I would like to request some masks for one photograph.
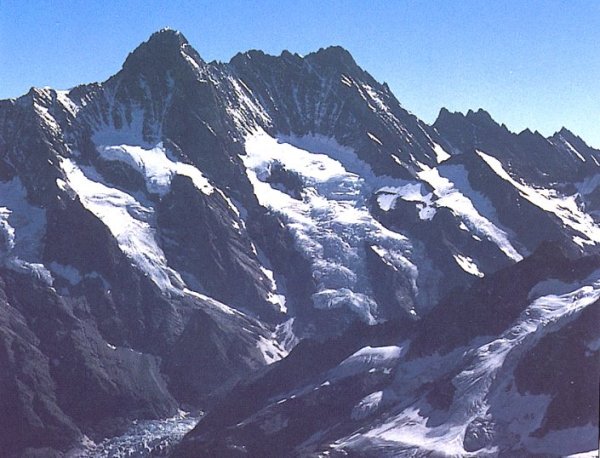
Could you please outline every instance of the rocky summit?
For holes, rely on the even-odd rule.
[[[600,152],[565,128],[548,138],[529,130],[514,134],[483,110],[454,114],[443,108],[434,124],[426,124],[404,108],[385,83],[379,83],[342,47],[330,47],[302,56],[285,51],[277,57],[256,50],[235,55],[228,63],[204,61],[181,33],[164,28],[128,55],[121,70],[105,82],[79,86],[67,91],[33,88],[21,98],[0,101],[0,448],[3,456],[249,456],[408,456],[565,456],[594,451],[598,443],[598,383],[600,379]]]

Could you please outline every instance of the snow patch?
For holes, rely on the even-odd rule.
[[[587,162],[586,161],[585,157],[581,155],[577,149],[572,146],[570,142],[568,142],[565,138],[561,136],[561,140],[562,139],[564,144],[570,152],[583,162]]]
[[[275,335],[276,340],[283,349],[288,352],[292,350],[296,345],[299,341],[293,330],[293,324],[296,318],[290,318],[290,319],[276,326]]]
[[[190,296],[201,300],[205,303],[222,312],[229,315],[233,315],[244,316],[242,313],[210,297],[184,287],[183,291],[185,294]]]
[[[259,120],[263,125],[270,125],[271,121],[269,116],[260,103],[257,103],[247,85],[240,79],[228,76],[227,81],[233,90],[235,96],[228,100],[225,108],[228,114],[230,115],[237,126],[243,132],[254,132],[257,128],[255,120]]]
[[[214,188],[199,170],[191,165],[171,160],[168,156],[162,142],[151,148],[147,149],[140,146],[127,145],[105,146],[99,146],[98,151],[102,158],[109,161],[118,161],[123,162],[135,169],[145,177],[147,191],[163,196],[168,192],[173,178],[176,174],[183,175],[191,178],[196,188],[208,195],[212,194]]]
[[[438,164],[443,162],[452,157],[451,156],[451,155],[444,150],[440,145],[434,142],[433,143],[433,148]]]
[[[536,206],[547,212],[551,213],[560,219],[564,226],[568,227],[577,233],[573,235],[573,241],[580,246],[589,245],[596,245],[600,243],[600,228],[593,220],[591,216],[583,212],[580,208],[577,201],[578,195],[564,196],[552,189],[538,188],[517,181],[510,176],[498,159],[481,151],[476,152],[498,176],[508,182],[518,190],[520,195]]]
[[[457,253],[452,255],[453,256],[458,265],[466,272],[472,275],[479,277],[483,277],[484,275],[474,261],[468,256]]]
[[[598,450],[591,450],[591,451],[573,454],[567,456],[564,458],[598,458],[599,454]]]
[[[57,90],[56,93],[57,99],[62,106],[74,117],[76,116],[79,110],[79,106],[72,101],[69,96],[69,91],[65,91]]]
[[[403,352],[403,348],[397,346],[375,347],[368,346],[362,348],[341,362],[338,366],[330,371],[328,379],[333,380],[337,380],[355,375],[361,373],[366,373],[372,370],[388,370],[392,368],[401,356]]]
[[[433,204],[433,197],[432,193],[427,192],[423,184],[415,182],[406,184],[402,186],[384,186],[376,191],[378,205],[384,211],[388,211],[395,208],[396,202],[398,198],[408,202],[416,202],[419,210],[419,218],[422,220],[431,220],[435,214],[436,210]]]
[[[276,293],[278,290],[278,286],[275,280],[273,271],[261,265],[260,269],[263,273],[270,283],[270,290],[267,296],[267,301],[278,307],[281,313],[287,313],[286,300],[285,295]]]
[[[287,356],[288,352],[282,348],[280,346],[275,338],[270,339],[263,336],[259,334],[257,343],[257,347],[263,356],[264,360],[266,364],[271,364],[284,358]]]
[[[438,207],[445,207],[449,209],[474,233],[481,235],[495,244],[508,257],[517,262],[524,258],[513,246],[506,231],[501,229],[490,220],[496,220],[493,208],[487,199],[482,195],[473,191],[468,183],[467,174],[463,166],[443,166],[436,168],[432,168],[422,165],[422,171],[418,173],[418,177],[430,184],[434,189],[434,193],[437,198],[434,204]],[[460,187],[466,188],[471,198],[467,197],[465,192],[461,192]],[[487,214],[487,218],[482,213]]]
[[[342,74],[341,79],[340,78],[341,83],[351,88],[353,85],[353,83],[351,79],[346,76],[347,75]]]
[[[182,295],[181,289],[184,283],[178,273],[168,267],[164,253],[156,241],[155,232],[154,209],[149,205],[145,206],[132,196],[120,190],[108,186],[103,183],[101,178],[92,168],[80,168],[70,159],[62,158],[61,167],[67,177],[68,183],[73,190],[77,193],[83,205],[103,222],[109,229],[117,241],[121,249],[161,290],[178,296]]]
[[[384,146],[383,145],[380,139],[375,136],[375,135],[370,132],[367,132],[368,137],[374,142],[380,145],[380,146]]]
[[[398,195],[396,194],[384,192],[379,192],[377,195],[377,202],[380,209],[387,212],[395,208]]]
[[[383,398],[383,391],[378,391],[368,395],[359,402],[353,409],[351,413],[351,418],[354,420],[360,420],[374,414],[378,409],[380,405]]]
[[[29,203],[27,199],[27,191],[19,178],[15,176],[12,180],[4,182],[0,181],[0,263],[20,271],[23,270],[31,272],[46,283],[51,282],[50,274],[40,262],[43,246],[43,241],[46,229],[46,211]]]

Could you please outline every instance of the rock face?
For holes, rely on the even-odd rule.
[[[272,365],[236,387],[223,402],[210,411],[176,449],[172,456],[340,456],[435,456],[447,453],[465,456],[557,456],[596,449],[598,422],[598,340],[596,323],[600,317],[598,281],[600,257],[596,255],[570,261],[555,244],[548,244],[521,262],[478,280],[460,296],[463,302],[444,301],[422,321],[403,326],[387,324],[353,329],[350,333],[324,343],[300,343],[286,359]],[[490,314],[477,314],[475,307]]]
[[[542,453],[551,431],[585,427],[592,410],[581,407],[583,421],[560,420],[555,412],[575,397],[574,405],[588,402],[563,374],[547,386],[531,375],[522,353],[510,366],[511,396],[554,396],[545,419],[536,417],[517,441],[510,415],[494,403],[463,420],[449,419],[468,398],[455,379],[466,361],[455,354],[462,347],[479,356],[483,342],[510,332],[528,310],[548,319],[531,294],[544,281],[548,298],[556,290],[561,326],[525,339],[533,355],[556,354],[552,368],[539,361],[541,372],[559,373],[573,362],[594,368],[585,352],[594,347],[592,330],[578,332],[579,315],[594,313],[586,301],[598,288],[593,277],[600,238],[599,215],[600,153],[565,128],[548,139],[528,131],[514,135],[481,110],[463,115],[443,110],[432,127],[405,111],[389,89],[360,68],[346,50],[333,46],[302,57],[288,52],[273,57],[256,50],[237,55],[228,63],[205,62],[178,31],[160,30],[128,56],[120,72],[104,82],[66,90],[36,89],[17,99],[0,101],[0,330],[2,376],[0,380],[0,448],[9,455],[68,450],[83,442],[118,435],[129,420],[166,418],[178,411],[214,408],[184,447],[232,454],[238,441],[249,454],[263,453],[267,444],[282,453],[317,451],[350,433],[350,424],[366,427],[397,382],[387,364],[363,375],[354,360],[391,361],[410,365],[435,356],[445,368],[422,375],[410,398],[425,400],[432,412],[427,424],[465,426],[464,451],[490,450],[491,444]],[[299,389],[341,364],[341,382],[323,386],[288,412],[297,400],[268,407],[276,394]],[[395,438],[381,430],[339,447],[366,453],[399,449]],[[262,392],[234,415],[239,421],[260,411],[265,421],[246,430],[222,412],[244,389]],[[559,308],[578,280],[587,285],[572,315]],[[580,359],[569,360],[556,342],[568,342]],[[318,423],[309,420],[306,407],[321,404]],[[248,384],[227,393],[239,381],[258,371]],[[272,369],[260,369],[284,357],[300,341],[290,356]],[[430,443],[410,446],[436,453]],[[395,414],[407,411],[394,398]],[[216,435],[212,424],[227,427]]]

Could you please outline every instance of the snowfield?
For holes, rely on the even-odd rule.
[[[260,203],[281,215],[294,235],[298,247],[312,263],[319,290],[313,296],[314,306],[318,308],[331,308],[348,307],[368,323],[375,323],[378,318],[377,306],[367,281],[365,244],[376,245],[387,254],[386,259],[395,269],[405,272],[412,282],[414,295],[419,296],[417,284],[420,280],[419,275],[427,276],[427,272],[420,273],[415,261],[411,244],[404,235],[386,229],[370,213],[365,197],[369,195],[376,178],[367,165],[358,160],[352,151],[336,144],[333,140],[311,137],[304,139],[274,139],[262,131],[246,137],[246,155],[242,157],[255,193]],[[279,164],[288,172],[300,178],[303,186],[301,199],[295,198],[276,184],[267,182],[274,164]],[[314,151],[319,149],[327,149],[327,155]]]
[[[146,149],[139,146],[124,145],[110,146],[99,146],[98,150],[102,158],[109,161],[121,161],[132,167],[145,177],[147,190],[162,196],[169,191],[172,178],[177,174],[190,177],[197,188],[209,196],[214,190],[209,182],[196,167],[176,161],[170,159],[166,150],[161,142],[152,148]]]
[[[517,449],[522,447],[532,453],[556,455],[565,454],[580,447],[579,441],[593,443],[597,434],[597,427],[585,426],[567,431],[557,431],[540,438],[530,436],[540,425],[551,398],[545,395],[520,395],[514,387],[512,374],[520,358],[545,335],[566,326],[586,307],[600,299],[600,271],[596,271],[582,284],[560,284],[565,293],[543,295],[534,299],[515,322],[503,334],[485,343],[479,338],[469,347],[459,348],[444,356],[435,355],[407,361],[400,358],[394,364],[395,380],[384,392],[390,413],[367,429],[332,444],[333,448],[355,448],[359,450],[370,440],[390,442],[398,450],[432,452],[451,457],[479,456],[488,453],[497,454],[499,450],[491,444],[503,441],[498,431],[514,435],[503,440]],[[436,413],[419,389],[426,383],[441,379],[453,373],[451,382],[455,389],[452,404],[446,413]],[[355,354],[374,355],[369,358],[350,357],[352,373],[370,371],[374,360],[381,359],[381,351],[375,352],[368,347]],[[473,434],[473,425],[479,425],[479,437],[485,439],[481,449],[469,453],[464,447],[465,435]],[[381,402],[381,397],[375,394],[358,404],[352,414],[358,418],[374,408],[374,404]],[[532,289],[530,296],[534,297],[553,286],[548,282],[543,282]],[[346,375],[345,362],[338,367]],[[486,431],[486,423],[496,426]],[[485,446],[486,434],[490,435],[487,440],[489,447]],[[519,443],[515,443],[515,437],[521,437]],[[436,416],[444,421],[435,421]]]
[[[110,230],[124,253],[164,291],[177,296],[181,296],[184,283],[179,274],[168,267],[164,253],[156,241],[156,226],[154,210],[150,203],[144,204],[131,195],[116,188],[111,187],[104,183],[102,178],[93,168],[80,168],[73,160],[64,158],[61,163],[61,167],[68,178],[68,184],[78,195],[83,205],[100,219]]]
[[[600,228],[593,220],[591,216],[583,212],[577,202],[578,195],[564,196],[552,189],[536,188],[516,180],[505,170],[499,160],[479,150],[477,153],[497,175],[514,186],[519,191],[522,196],[533,204],[545,211],[553,214],[562,221],[565,227],[570,228],[573,232],[573,241],[581,246],[588,245],[596,245],[600,243]],[[584,189],[598,184],[597,179],[593,179]]]

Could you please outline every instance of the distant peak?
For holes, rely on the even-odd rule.
[[[293,61],[298,61],[302,59],[302,58],[299,54],[295,53],[293,53],[287,50],[283,50],[280,55],[280,58],[282,58]]]
[[[571,131],[570,130],[563,126],[557,133],[561,136],[562,136],[566,138],[573,138],[577,136]]]
[[[466,114],[459,112],[452,112],[443,106],[440,111],[436,120],[433,125],[438,126],[441,124],[449,122],[456,123],[461,123],[466,120],[473,124],[483,126],[500,126],[491,116],[488,112],[480,108],[476,111],[469,109]]]
[[[52,88],[46,87],[41,88],[37,87],[31,87],[25,96],[20,98],[21,99],[26,100],[30,102],[40,104],[46,106],[51,103],[52,99],[56,97],[56,92]]]
[[[190,57],[198,64],[204,63],[201,58],[181,32],[170,28],[164,28],[151,35],[147,41],[139,45],[127,58],[123,68],[144,69],[172,67],[181,63],[183,58]]]
[[[180,32],[174,29],[166,27],[152,34],[146,43],[150,44],[153,43],[170,44],[178,46],[181,46],[188,43],[188,42],[184,35]]]
[[[520,136],[529,136],[534,134],[531,130],[531,129],[527,127],[528,128],[523,129],[522,131],[517,134]]]
[[[554,133],[549,139],[552,139],[556,141],[567,141],[571,142],[578,138],[580,138],[571,131],[565,127],[563,126],[560,130]]]
[[[446,116],[451,114],[451,113],[446,107],[442,107],[439,112],[438,117],[441,116]]]
[[[334,56],[341,57],[352,57],[349,51],[339,45],[333,45],[324,48],[320,48],[316,53],[317,54]]]
[[[449,111],[446,107],[442,107],[439,112],[437,117],[433,124],[434,126],[437,124],[442,123],[456,116],[461,116],[462,118],[462,114]]]
[[[468,118],[475,119],[481,121],[485,120],[487,122],[492,122],[496,124],[492,117],[491,116],[488,112],[481,108],[480,107],[477,111],[469,110],[468,111],[466,117]]]
[[[323,48],[320,48],[315,54],[328,57],[340,59],[353,59],[351,53],[340,45],[334,45]]]
[[[582,138],[565,127],[562,127],[559,131],[555,133],[550,137],[548,139],[556,143],[557,142],[563,143],[567,142],[573,147],[581,151],[585,150],[590,148],[595,149],[585,142]]]
[[[352,68],[358,66],[350,52],[341,46],[336,45],[323,48],[321,48],[317,51],[305,56],[310,60],[316,60],[322,64],[348,67]]]

